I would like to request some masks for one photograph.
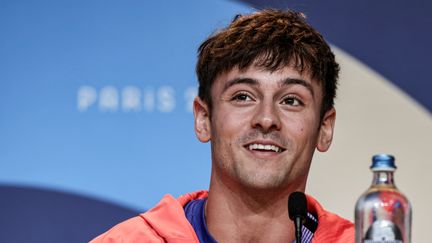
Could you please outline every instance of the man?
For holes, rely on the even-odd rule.
[[[288,216],[287,205],[289,195],[295,191],[304,191],[311,162],[315,149],[324,152],[331,145],[336,114],[333,105],[339,68],[333,54],[321,35],[305,22],[302,14],[289,11],[265,10],[246,16],[237,16],[229,26],[211,36],[200,46],[197,67],[199,93],[193,104],[196,136],[202,142],[211,141],[212,167],[209,192],[203,191],[187,194],[176,199],[168,195],[154,208],[145,213],[121,223],[97,238],[92,242],[291,242],[295,240],[294,225]],[[302,242],[354,242],[354,231],[352,223],[324,210],[314,198],[308,196],[308,217],[309,227],[304,226]]]

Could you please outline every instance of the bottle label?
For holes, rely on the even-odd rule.
[[[371,225],[367,231],[364,239],[364,243],[403,243],[402,235],[400,229],[393,222],[386,220],[377,220]]]

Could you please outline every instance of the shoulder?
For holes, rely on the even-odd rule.
[[[317,214],[318,220],[318,227],[315,233],[313,242],[331,242],[336,243],[340,242],[347,243],[354,242],[355,236],[354,224],[350,221],[339,216],[324,209],[315,199],[308,195],[308,210]]]
[[[353,223],[335,214],[326,211],[326,213],[320,217],[319,216],[318,223],[318,227],[316,233],[315,231],[317,242],[321,242],[346,243],[354,242],[355,236],[355,231]]]
[[[136,216],[120,223],[116,225],[106,232],[93,239],[90,243],[104,243],[127,242],[137,242],[147,240],[146,242],[163,242],[163,240],[147,222],[140,216]]]
[[[162,199],[156,206],[144,213],[120,223],[98,237],[91,241],[91,243],[105,243],[128,242],[163,242],[167,239],[177,239],[184,240],[184,242],[198,242],[194,231],[188,220],[186,218],[183,207],[192,200],[207,197],[207,191],[197,191],[199,192],[189,193],[184,195],[176,199],[169,195],[165,195]]]

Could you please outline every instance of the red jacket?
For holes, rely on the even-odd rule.
[[[201,198],[205,198],[209,195],[207,191],[199,191],[194,193],[186,194],[175,200],[171,195],[166,195],[155,207],[146,212],[125,221],[115,226],[108,231],[91,241],[91,243],[110,243],[143,242],[189,242],[193,242],[200,243],[192,226],[186,218],[183,207],[192,200]],[[317,201],[308,195],[308,212],[315,214],[318,218],[318,227],[314,234],[312,243],[349,243],[354,242],[354,227],[352,223],[332,213],[325,211]]]

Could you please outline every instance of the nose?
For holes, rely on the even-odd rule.
[[[279,113],[276,106],[277,105],[272,102],[262,102],[257,108],[255,111],[252,121],[252,127],[255,128],[259,129],[266,133],[271,131],[274,130],[280,130],[281,128],[281,121]]]

